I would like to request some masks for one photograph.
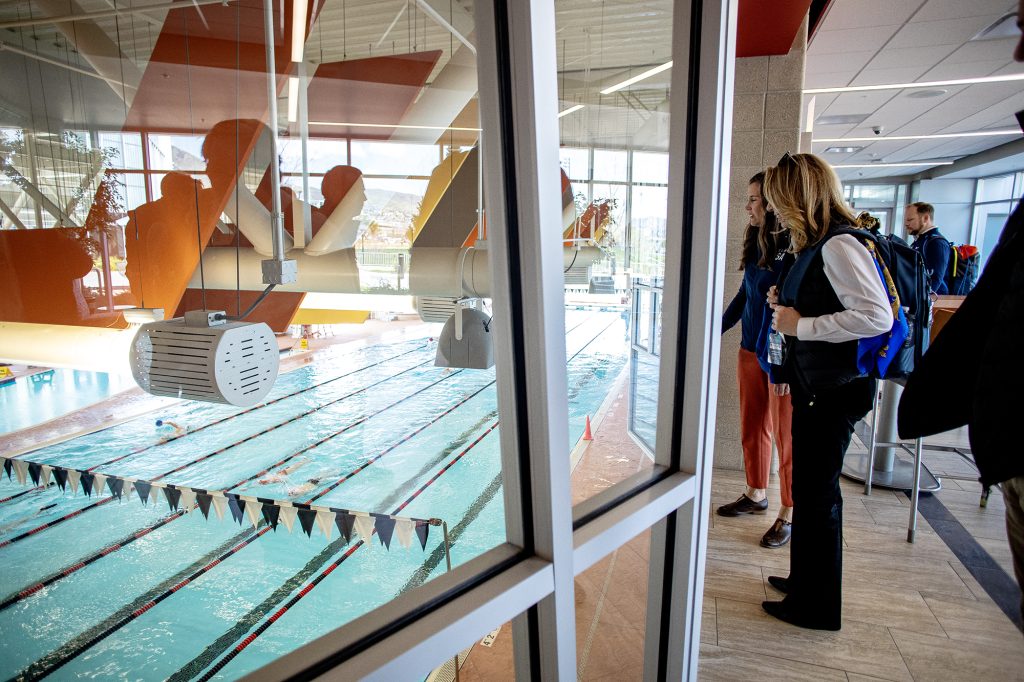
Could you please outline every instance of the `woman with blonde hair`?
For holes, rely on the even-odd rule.
[[[779,375],[790,383],[792,396],[793,486],[794,513],[789,577],[769,576],[769,582],[788,596],[782,601],[765,601],[762,606],[768,613],[790,624],[813,629],[838,630],[841,625],[841,555],[842,499],[839,486],[840,469],[856,423],[870,410],[876,380],[862,375],[857,366],[857,341],[890,330],[893,320],[888,298],[869,252],[857,236],[856,219],[843,200],[839,179],[828,164],[812,154],[784,155],[777,166],[766,169],[764,194],[788,233],[795,261],[778,285],[769,291],[768,300],[773,311],[772,329],[785,337]]]

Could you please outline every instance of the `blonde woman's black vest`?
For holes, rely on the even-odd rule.
[[[841,342],[805,341],[786,335],[787,353],[783,374],[791,384],[799,384],[807,393],[815,394],[833,389],[864,375],[857,368],[858,340]],[[783,279],[779,289],[779,300],[782,305],[795,308],[803,317],[815,317],[839,312],[845,309],[825,274],[822,251],[824,244],[834,235],[851,232],[851,227],[843,225],[831,228],[821,240],[799,252],[791,267],[782,275]]]

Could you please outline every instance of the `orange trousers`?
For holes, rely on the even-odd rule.
[[[772,436],[774,435],[779,457],[779,471],[782,506],[792,507],[792,438],[791,434],[792,406],[790,395],[776,396],[769,385],[768,376],[760,366],[755,354],[740,347],[737,370],[740,404],[741,434],[747,484],[752,488],[765,489],[768,484],[772,454]]]

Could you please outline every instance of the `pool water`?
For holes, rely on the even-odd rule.
[[[12,383],[0,385],[0,435],[30,427],[69,413],[105,399],[118,392],[131,388],[136,385],[130,376],[65,369],[53,369],[18,378]]]
[[[235,679],[379,606],[446,570],[440,529],[432,527],[425,548],[403,549],[394,539],[388,552],[378,541],[345,543],[335,530],[329,542],[316,527],[310,539],[298,529],[269,531],[197,514],[176,515],[164,503],[143,505],[139,500],[62,495],[56,487],[31,492],[4,477],[0,489],[0,502],[0,633],[0,677],[34,677],[55,672],[60,678],[114,676],[132,679]],[[452,564],[462,563],[505,541],[505,522],[501,491],[499,431],[493,370],[451,370],[432,366],[436,345],[424,338],[336,354],[281,376],[262,408],[246,409],[183,401],[161,416],[189,430],[188,435],[158,444],[168,433],[154,427],[153,417],[141,418],[24,455],[26,460],[143,479],[278,499],[315,500],[317,505],[445,520],[450,530]],[[568,311],[566,316],[570,430],[568,449],[581,437],[586,416],[595,413],[627,362],[621,317],[615,313]],[[88,563],[26,597],[17,594],[81,562]],[[85,508],[81,514],[35,533],[25,533]],[[268,618],[288,604],[289,608],[268,627]],[[238,644],[254,633],[259,635],[238,653]],[[296,600],[301,589],[319,579],[315,587]],[[255,474],[283,460],[270,474]]]

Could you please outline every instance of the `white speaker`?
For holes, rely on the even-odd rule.
[[[264,323],[227,321],[222,311],[190,311],[185,317],[149,323],[140,327],[132,343],[130,355],[133,376],[142,389],[154,395],[228,404],[243,407],[252,406],[264,398],[275,382],[279,367],[279,350],[272,330]]]

